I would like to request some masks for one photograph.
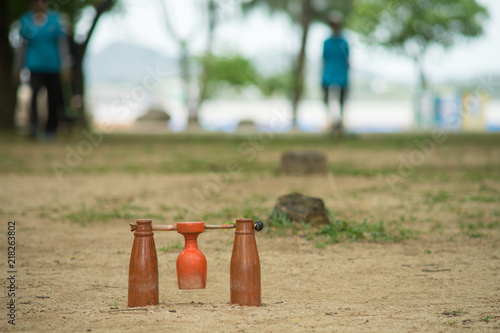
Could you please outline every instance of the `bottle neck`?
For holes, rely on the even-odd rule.
[[[152,222],[149,220],[137,220],[137,228],[133,235],[136,237],[148,237],[153,236],[152,227]]]
[[[239,235],[246,234],[254,234],[253,221],[252,219],[242,219],[236,221],[236,229],[235,233]]]
[[[183,235],[185,238],[185,249],[192,248],[198,248],[197,245],[197,239],[199,235],[199,233],[189,233],[187,234],[183,234]]]

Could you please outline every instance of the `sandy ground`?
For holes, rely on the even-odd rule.
[[[262,307],[249,308],[229,304],[229,268],[234,230],[212,230],[200,235],[199,246],[208,259],[208,280],[206,290],[181,291],[177,287],[175,263],[183,237],[173,232],[156,232],[155,239],[158,251],[160,278],[160,306],[127,309],[128,266],[133,239],[128,224],[162,208],[167,220],[158,223],[174,223],[183,205],[214,211],[231,203],[236,212],[250,201],[271,208],[276,197],[295,189],[321,197],[341,215],[347,215],[356,206],[356,212],[373,211],[375,216],[394,218],[406,214],[409,206],[404,203],[417,199],[383,191],[376,197],[368,190],[384,186],[384,179],[355,177],[278,177],[271,175],[241,176],[223,187],[223,191],[206,202],[192,202],[193,189],[211,182],[209,175],[149,175],[109,174],[91,176],[71,175],[61,184],[51,175],[11,175],[2,178],[1,244],[2,280],[0,331],[55,332],[191,331],[261,331],[265,332],[332,331],[489,331],[500,330],[500,233],[498,228],[489,231],[488,237],[470,238],[457,232],[456,221],[441,210],[414,212],[441,221],[444,232],[423,232],[418,239],[391,243],[344,242],[319,248],[299,235],[279,237],[263,232],[256,235],[262,270]],[[99,205],[121,207],[122,201],[147,210],[135,212],[130,218],[118,218],[102,223],[97,221],[82,225],[62,218],[76,208],[90,209]],[[6,221],[16,219],[16,327],[7,323],[7,310]],[[410,184],[407,192],[418,193],[433,185]],[[184,212],[184,220],[199,220],[197,209]],[[424,231],[430,229],[430,225],[407,222],[406,226]],[[467,185],[456,183],[453,191],[467,191]],[[224,222],[213,218],[205,222],[212,224]],[[358,189],[357,196],[344,195]],[[262,195],[261,199],[255,199],[255,193]]]

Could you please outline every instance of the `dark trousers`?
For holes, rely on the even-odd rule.
[[[41,87],[45,86],[47,90],[48,102],[48,114],[45,129],[47,133],[55,133],[57,129],[59,118],[63,117],[65,113],[62,92],[61,82],[59,73],[53,73],[31,72],[30,83],[32,90],[32,95],[30,117],[30,126],[35,132],[38,125],[38,117],[37,96]]]
[[[324,103],[328,105],[328,104],[332,102],[330,99],[331,99],[332,91],[330,90],[340,89],[339,96],[339,103],[342,110],[347,96],[347,86],[342,87],[336,86],[331,86],[327,87],[323,86],[324,99]]]
[[[332,85],[327,87],[323,86],[324,102],[330,111],[330,104],[334,102],[334,97],[338,91],[338,98],[340,118],[339,123],[336,125],[340,128],[344,127],[343,126],[344,106],[347,95],[348,89],[346,85],[344,87]]]

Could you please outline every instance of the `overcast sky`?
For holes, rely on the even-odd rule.
[[[256,11],[245,17],[238,10],[238,0],[218,0],[218,16],[220,23],[216,33],[215,52],[238,52],[248,57],[269,56],[284,53],[296,53],[299,47],[300,30],[292,26],[288,18],[283,15],[270,16],[264,11]],[[158,0],[122,0],[122,10],[103,16],[91,41],[90,52],[96,53],[112,43],[121,41],[141,45],[175,57],[179,54],[178,46],[166,32],[163,15]],[[485,26],[485,34],[478,39],[458,42],[453,48],[446,50],[439,48],[432,49],[426,59],[426,70],[433,80],[452,78],[463,78],[500,72],[500,0],[479,0],[490,11],[490,18]],[[366,47],[352,34],[347,34],[351,46],[352,66],[358,70],[369,71],[383,77],[411,81],[415,78],[415,70],[411,61],[403,57],[376,47]],[[201,14],[196,5],[203,1],[186,1],[164,0],[167,5],[170,20],[175,31],[183,38],[188,38],[192,51],[200,53],[204,49],[205,34],[201,29],[199,23],[206,19]],[[307,54],[310,59],[320,59],[323,40],[329,36],[330,30],[325,26],[316,23],[310,31]]]

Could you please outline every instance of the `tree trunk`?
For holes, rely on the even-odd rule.
[[[206,46],[205,54],[202,61],[202,73],[200,81],[199,94],[196,108],[196,112],[194,121],[198,121],[197,115],[202,104],[207,98],[207,86],[209,83],[210,78],[212,50],[214,35],[216,24],[216,5],[214,0],[209,0],[207,9],[208,17],[207,45]]]
[[[181,70],[181,76],[183,83],[183,88],[185,96],[184,104],[188,112],[188,121],[191,123],[198,123],[197,112],[197,108],[194,104],[191,99],[192,96],[191,91],[191,72],[189,67],[190,65],[190,57],[189,52],[187,47],[187,43],[184,39],[179,42],[180,50],[180,55],[179,62]]]
[[[87,118],[85,114],[85,105],[84,101],[85,87],[85,79],[83,69],[84,51],[81,45],[75,43],[72,35],[70,40],[73,59],[72,74],[72,83],[71,81],[73,107],[76,109],[76,127],[88,128]]]
[[[311,0],[303,0],[302,11],[301,25],[302,29],[302,33],[301,46],[294,73],[294,82],[292,100],[293,123],[295,126],[296,122],[297,108],[302,96],[304,84],[304,72],[306,56],[306,47],[309,28],[312,20],[312,7]]]
[[[198,124],[198,101],[191,100],[192,95],[191,92],[192,87],[191,86],[192,77],[190,68],[191,57],[189,53],[188,42],[192,39],[188,37],[182,39],[173,28],[169,20],[168,10],[166,4],[163,0],[158,0],[164,17],[163,21],[167,32],[170,36],[178,45],[180,49],[179,64],[183,88],[185,96],[184,104],[188,113],[188,122],[192,124]]]
[[[413,58],[414,59],[418,77],[417,82],[415,109],[415,118],[416,128],[419,130],[423,128],[423,124],[424,120],[423,119],[422,100],[424,93],[428,88],[426,79],[423,67],[423,52]]]
[[[2,50],[0,53],[0,130],[5,131],[13,131],[15,128],[15,123],[14,119],[16,102],[16,89],[12,82],[12,72],[13,52],[8,39],[10,26],[9,28],[8,9],[7,1],[0,1],[0,50]]]
[[[113,6],[116,0],[102,0],[96,7],[96,13],[91,26],[84,41],[81,43],[76,43],[73,36],[69,36],[71,45],[74,64],[72,69],[73,71],[72,88],[74,98],[75,96],[78,102],[76,106],[78,112],[77,121],[78,126],[86,128],[88,127],[84,100],[85,86],[85,82],[83,68],[84,57],[91,37],[101,16]]]
[[[417,64],[418,75],[418,79],[419,87],[420,91],[424,91],[427,90],[428,87],[426,77],[423,66],[423,54],[421,54],[417,57],[416,66]]]

